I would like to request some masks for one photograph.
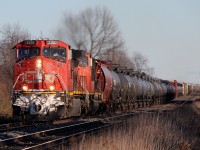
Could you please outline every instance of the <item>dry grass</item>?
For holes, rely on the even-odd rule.
[[[139,115],[127,121],[124,125],[120,127],[116,127],[113,129],[106,132],[100,134],[87,136],[83,136],[81,141],[77,142],[72,142],[70,147],[65,148],[75,150],[77,149],[82,150],[177,150],[182,149],[186,150],[193,149],[200,150],[200,140],[199,142],[200,134],[200,120],[199,116],[193,109],[193,107],[188,106],[186,107],[182,107],[170,112],[160,113],[153,113],[149,114],[145,113]]]
[[[7,116],[11,116],[12,112],[11,105],[11,101],[10,94],[7,82],[9,81],[1,70],[0,71],[1,76],[0,79],[0,117],[7,115]]]
[[[200,115],[200,101],[195,101],[197,102],[194,102],[193,108],[196,112],[196,113]]]

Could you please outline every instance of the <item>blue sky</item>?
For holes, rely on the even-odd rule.
[[[184,81],[196,83],[200,83],[200,64],[199,60],[200,56],[200,0],[128,0],[117,0],[113,1],[109,0],[60,0],[56,1],[44,0],[33,0],[35,1],[25,0],[14,1],[8,0],[0,0],[1,3],[0,8],[0,27],[6,24],[13,24],[17,23],[28,30],[33,35],[37,37],[41,32],[47,37],[51,38],[53,34],[61,22],[64,13],[69,12],[74,13],[78,13],[82,10],[88,7],[103,6],[107,7],[111,12],[118,24],[122,32],[123,37],[125,40],[129,55],[131,56],[134,51],[139,51],[149,59],[149,65],[155,68],[155,76],[165,79],[177,79],[180,81]]]

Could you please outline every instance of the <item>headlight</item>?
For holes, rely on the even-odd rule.
[[[41,69],[42,67],[42,61],[43,60],[39,59],[37,60],[36,61],[36,68]]]
[[[50,91],[52,91],[56,88],[53,86],[51,86],[49,87]]]
[[[28,86],[27,85],[23,85],[22,88],[23,91],[28,91]]]

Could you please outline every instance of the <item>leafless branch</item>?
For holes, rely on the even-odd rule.
[[[97,8],[88,8],[76,15],[68,13],[64,15],[64,19],[63,20],[62,25],[58,31],[56,32],[55,37],[65,41],[73,46],[78,47],[76,48],[84,49],[91,53],[92,56],[95,57],[105,56],[109,51],[114,49],[118,51],[122,50],[124,47],[124,43],[121,36],[120,31],[113,17],[108,9],[100,7],[95,7]]]
[[[144,72],[150,75],[153,75],[154,73],[154,68],[148,66],[148,59],[141,53],[137,51],[135,53],[134,51],[132,58],[131,57],[131,62],[133,63],[136,70],[140,72]]]

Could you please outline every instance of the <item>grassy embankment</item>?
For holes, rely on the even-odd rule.
[[[146,113],[140,114],[136,116],[131,119],[121,127],[117,127],[113,129],[97,135],[83,136],[82,141],[77,141],[73,140],[71,143],[71,147],[66,148],[69,149],[90,150],[149,150],[190,150],[188,149],[199,150],[200,148],[200,113],[199,115],[200,103],[196,103],[191,105],[187,105],[183,107],[177,108],[174,110],[170,110],[170,112],[157,113]]]

